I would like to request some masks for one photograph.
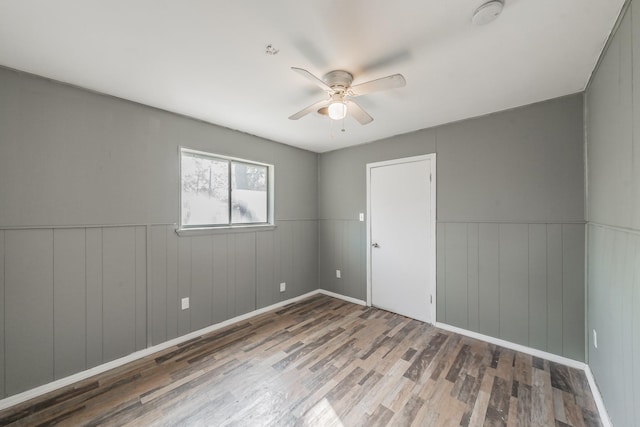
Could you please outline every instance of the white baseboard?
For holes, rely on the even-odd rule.
[[[366,306],[367,304],[365,301],[358,299],[352,297],[346,296],[336,293],[322,289],[321,289],[317,291],[317,292],[322,294],[343,300],[349,302],[360,305]]]
[[[594,376],[588,364],[585,368],[585,373],[587,377],[598,411],[603,425],[603,427],[612,427],[613,425],[607,411],[601,394],[597,385]]]
[[[144,349],[123,357],[77,373],[9,397],[0,400],[0,411],[26,401],[86,379],[96,375],[131,362],[145,357],[192,339],[225,327],[234,323],[248,319],[253,317],[298,301],[320,293],[326,294],[325,291],[315,290],[308,293],[244,314],[173,339]],[[349,298],[335,295],[338,298],[344,299]]]
[[[537,357],[582,370],[586,367],[585,363],[551,353],[536,349],[526,346],[497,338],[461,328],[449,325],[444,323],[436,322],[435,326],[442,329],[487,342]]]
[[[442,329],[487,342],[537,357],[552,361],[561,364],[584,371],[589,383],[590,388],[596,404],[603,426],[604,427],[613,427],[608,414],[605,405],[592,373],[588,364],[568,358],[543,351],[497,338],[438,322],[436,322],[435,326]]]

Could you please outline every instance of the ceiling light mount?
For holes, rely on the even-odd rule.
[[[504,7],[504,0],[491,0],[481,5],[474,13],[472,17],[472,23],[478,26],[487,24],[496,20],[501,13]]]

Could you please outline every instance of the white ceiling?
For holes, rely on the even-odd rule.
[[[583,91],[625,0],[507,0],[501,18],[486,26],[471,25],[472,12],[486,0],[96,0],[0,0],[0,65],[10,67],[314,151],[322,152]],[[345,132],[341,132],[341,123],[316,114],[291,122],[287,117],[324,96],[322,90],[289,69],[293,66],[304,68],[319,76],[338,68],[353,73],[354,84],[401,72],[408,82],[405,88],[363,96],[357,100],[376,120],[363,127],[350,117],[345,120]],[[264,48],[270,44],[280,52],[267,56]]]

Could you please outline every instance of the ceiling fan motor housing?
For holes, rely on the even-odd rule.
[[[328,73],[324,75],[323,79],[327,84],[330,87],[337,93],[340,92],[345,92],[347,88],[351,86],[353,79],[353,77],[351,73],[341,70],[336,70]]]
[[[343,102],[343,98],[347,90],[351,85],[353,78],[351,73],[341,70],[334,70],[324,75],[323,80],[328,86],[332,88],[333,92],[331,96],[333,102]],[[323,106],[317,110],[318,115],[331,116],[329,113],[329,106]],[[346,114],[346,110],[342,113]]]

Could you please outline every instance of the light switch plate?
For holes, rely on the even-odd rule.
[[[360,213],[359,216],[359,221],[363,222],[365,217],[364,218],[364,213]]]
[[[341,278],[341,272],[340,270],[336,270],[336,276],[337,278]]]
[[[286,290],[286,282],[282,282],[281,284],[280,282],[280,292],[285,292]]]
[[[187,297],[181,299],[181,309],[184,310],[189,309],[190,305],[190,302],[189,297]]]

